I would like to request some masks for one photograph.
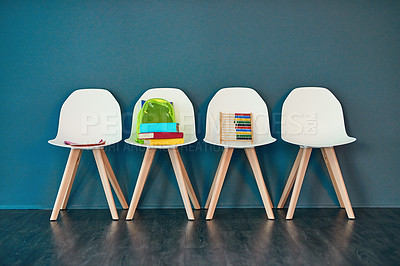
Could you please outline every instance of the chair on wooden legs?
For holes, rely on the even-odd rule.
[[[292,219],[311,153],[313,148],[320,148],[337,196],[341,207],[346,209],[346,212],[349,219],[355,218],[335,152],[334,146],[347,144],[355,141],[356,139],[347,135],[345,127],[342,108],[340,103],[337,99],[328,89],[319,87],[301,87],[293,90],[288,96],[283,104],[281,129],[282,139],[286,142],[301,146],[294,163],[277,208],[283,208],[292,188],[293,190],[286,219]]]
[[[244,149],[254,174],[268,218],[274,220],[274,215],[272,210],[273,206],[264,181],[256,153],[255,147],[272,143],[277,140],[271,136],[270,131],[269,119],[267,105],[256,91],[250,88],[233,87],[235,88],[226,88],[219,90],[211,100],[208,107],[206,125],[206,135],[204,139],[207,143],[224,147],[224,149],[204,208],[208,209],[206,219],[209,220],[213,218],[215,210],[227,171],[232,154],[234,149]]]
[[[128,206],[103,147],[119,142],[122,138],[121,111],[118,103],[109,91],[102,89],[81,89],[73,92],[67,99],[62,106],[60,114],[58,132],[56,138],[48,141],[52,145],[63,147],[70,148],[69,156],[53,209],[50,220],[57,220],[59,211],[66,208],[70,193],[81,156],[83,150],[92,150],[95,159],[112,217],[112,219],[117,220],[118,216],[110,185],[110,182],[123,208],[127,210]]]
[[[126,220],[132,220],[138,204],[141,195],[155,154],[158,149],[167,149],[170,157],[184,205],[188,219],[194,221],[194,215],[191,206],[191,201],[195,209],[201,209],[178,150],[179,146],[187,145],[197,141],[195,130],[195,120],[193,107],[190,100],[182,90],[174,88],[154,88],[146,91],[137,102],[134,108],[131,135],[125,142],[129,144],[142,147],[146,147],[146,150],[132,198],[127,215]],[[142,105],[142,101],[146,101],[155,98],[160,98],[171,102],[174,107],[176,122],[180,124],[180,130],[184,135],[184,144],[162,145],[158,146],[154,145],[141,144],[136,141],[136,127],[138,120],[138,115]]]

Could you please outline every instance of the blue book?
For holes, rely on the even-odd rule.
[[[140,126],[140,133],[163,132],[179,132],[179,123],[141,123]]]

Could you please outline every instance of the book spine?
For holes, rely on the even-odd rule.
[[[151,133],[139,133],[138,139],[168,139],[183,138],[183,132],[155,132]]]
[[[144,140],[144,144],[151,145],[171,145],[182,144],[184,143],[184,139],[182,138],[178,138],[174,139],[154,139]]]
[[[140,126],[140,132],[143,133],[162,132],[179,132],[179,124],[177,123],[142,123]]]
[[[154,138],[154,133],[139,133],[138,138],[141,139],[150,139]]]

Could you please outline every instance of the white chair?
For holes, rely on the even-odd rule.
[[[176,177],[187,215],[189,220],[194,220],[194,215],[191,207],[190,200],[191,200],[195,209],[200,209],[200,207],[177,147],[190,144],[197,141],[195,130],[195,120],[193,107],[191,102],[184,92],[179,89],[173,88],[154,88],[146,91],[137,102],[134,108],[131,135],[125,142],[129,144],[142,147],[146,147],[146,150],[137,181],[127,215],[126,220],[132,220],[145,184],[155,153],[157,149],[168,149],[169,154]],[[153,98],[161,98],[173,103],[176,122],[180,124],[180,131],[184,133],[184,144],[159,146],[140,144],[135,141],[136,135],[137,116],[141,108],[142,102]]]
[[[67,204],[70,193],[81,156],[83,150],[92,150],[94,155],[111,214],[114,220],[118,220],[118,215],[109,182],[110,181],[121,204],[125,210],[128,206],[105,152],[103,147],[117,143],[122,139],[121,113],[120,108],[118,103],[109,91],[102,89],[81,89],[73,92],[66,100],[62,106],[60,113],[58,131],[56,138],[48,141],[50,144],[71,149],[62,180],[59,189],[50,220],[57,220],[60,209],[65,209]],[[65,144],[66,141],[72,143],[72,145]],[[102,144],[98,144],[100,140],[104,140]]]
[[[347,135],[345,128],[343,113],[341,105],[334,95],[326,88],[314,87],[301,87],[293,90],[288,96],[283,104],[281,129],[282,139],[286,142],[301,146],[291,171],[277,208],[283,208],[285,203],[294,184],[294,186],[286,219],[292,219],[311,153],[313,148],[320,148],[341,207],[345,207],[349,219],[355,218],[348,195],[335,152],[333,147],[350,143],[355,141],[356,139]]]
[[[218,91],[210,101],[207,112],[206,127],[206,135],[204,139],[207,143],[225,147],[219,163],[206,203],[205,208],[208,209],[206,217],[209,220],[213,218],[216,206],[222,187],[229,164],[234,148],[244,149],[254,174],[262,199],[267,215],[269,219],[274,219],[274,215],[272,209],[273,206],[266,187],[262,174],[254,147],[269,144],[277,140],[271,136],[270,131],[269,119],[267,105],[256,91],[250,88],[233,87],[235,88],[225,88]],[[252,113],[253,135],[253,139],[252,143],[243,141],[221,141],[220,122],[220,113]]]

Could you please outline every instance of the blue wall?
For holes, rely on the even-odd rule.
[[[153,87],[177,87],[183,89],[192,100],[197,116],[198,143],[181,149],[183,159],[200,200],[204,205],[222,150],[208,145],[201,141],[205,133],[205,114],[208,102],[218,89],[229,86],[246,86],[255,88],[269,105],[272,122],[272,134],[279,140],[271,145],[257,148],[262,170],[273,201],[276,207],[298,148],[285,143],[279,137],[279,121],[282,102],[291,89],[300,86],[323,86],[329,88],[342,103],[349,134],[358,138],[356,143],[336,149],[353,206],[400,206],[400,165],[398,158],[400,143],[399,103],[400,69],[400,1],[348,0],[326,1],[317,0],[257,1],[190,1],[186,0],[162,1],[9,1],[0,1],[0,123],[1,134],[0,143],[0,208],[52,208],[68,155],[68,150],[48,145],[47,141],[56,135],[60,107],[69,94],[77,88],[98,87],[109,89],[119,102],[125,117],[124,138],[128,137],[131,125],[130,114],[137,99],[147,89]],[[243,151],[238,150],[234,153],[218,206],[223,207],[262,207],[262,202]],[[183,206],[171,166],[166,152],[158,152],[139,206],[144,207],[179,207]],[[70,208],[103,208],[107,206],[92,154],[85,151],[70,198]],[[305,207],[324,206],[339,206],[319,151],[314,151],[298,204]],[[144,152],[121,143],[108,149],[109,157],[125,194],[130,201]]]

